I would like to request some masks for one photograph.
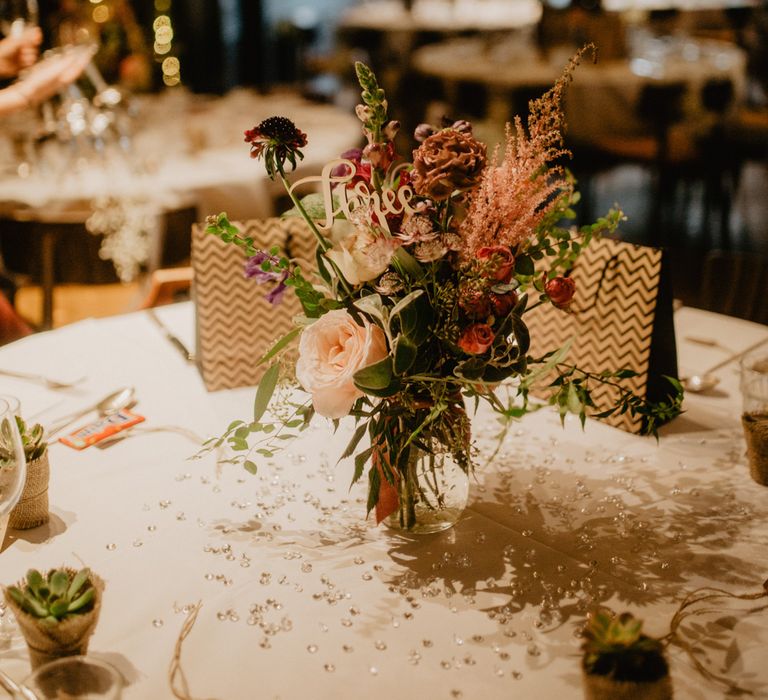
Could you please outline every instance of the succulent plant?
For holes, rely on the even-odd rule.
[[[21,436],[27,462],[38,459],[45,454],[48,444],[44,439],[44,427],[39,423],[29,427],[20,416],[16,416],[16,420],[19,432]]]
[[[660,640],[648,636],[642,633],[643,622],[626,612],[617,617],[608,611],[599,611],[591,615],[582,633],[584,640],[582,647],[584,654],[583,665],[588,674],[608,676],[617,681],[651,682],[668,675],[668,666],[663,653],[663,646]]]
[[[50,570],[45,578],[38,570],[31,569],[27,572],[26,583],[23,590],[16,586],[8,587],[8,594],[23,610],[47,624],[55,624],[70,615],[87,613],[91,610],[96,591],[90,580],[90,570],[85,568],[76,572],[66,569]]]
[[[42,425],[36,424],[30,428],[19,415],[14,417],[20,434],[27,462],[30,462],[43,456],[48,446],[44,438],[44,429]],[[13,438],[9,423],[5,423],[6,418],[0,426],[0,467],[12,465],[15,463],[13,447]]]

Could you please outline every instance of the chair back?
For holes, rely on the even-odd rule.
[[[709,252],[705,260],[703,280],[699,306],[705,309],[761,323],[768,325],[768,257],[747,252],[722,251],[718,250]]]

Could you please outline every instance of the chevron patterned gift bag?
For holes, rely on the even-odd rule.
[[[196,309],[196,353],[198,365],[207,389],[213,391],[257,384],[268,365],[256,366],[257,361],[278,339],[293,328],[292,318],[302,310],[294,294],[287,293],[279,305],[273,306],[265,299],[265,287],[244,276],[244,265],[247,257],[240,247],[226,244],[214,235],[206,233],[204,224],[196,224],[192,230],[192,263],[194,271],[193,297]],[[315,263],[315,239],[306,224],[298,218],[272,219],[235,222],[241,233],[252,238],[255,247],[267,250],[277,245],[285,254],[299,262],[304,270],[311,270]]]
[[[653,401],[662,401],[671,391],[671,386],[663,376],[677,377],[676,346],[672,313],[672,298],[668,259],[661,249],[639,246],[606,238],[592,241],[577,260],[570,275],[576,281],[576,295],[567,313],[548,304],[531,310],[526,317],[531,335],[530,355],[537,357],[574,339],[566,361],[592,373],[629,368],[638,375],[623,381],[626,388]],[[618,392],[608,384],[593,386],[592,397],[600,411],[616,404]],[[604,421],[629,432],[639,432],[642,427],[642,418],[616,412]]]

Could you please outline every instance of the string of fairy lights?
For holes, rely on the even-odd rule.
[[[154,38],[153,47],[155,58],[161,64],[162,78],[165,85],[170,87],[179,85],[181,81],[181,65],[178,57],[172,55],[174,32],[170,13],[172,0],[154,0],[154,6],[156,14],[153,24]]]

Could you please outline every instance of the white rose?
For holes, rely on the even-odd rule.
[[[330,310],[302,332],[299,347],[299,357],[296,367],[296,376],[303,388],[311,394],[314,407],[318,414],[333,419],[342,417],[348,414],[355,400],[364,394],[354,385],[353,376],[356,371],[384,359],[388,354],[385,336],[381,328],[364,320],[364,326],[358,325],[346,310]]]
[[[395,239],[386,237],[382,234],[378,235],[365,228],[356,228],[348,224],[347,235],[335,241],[334,248],[324,254],[338,267],[346,280],[354,286],[377,278],[387,269],[394,253],[399,244]]]

